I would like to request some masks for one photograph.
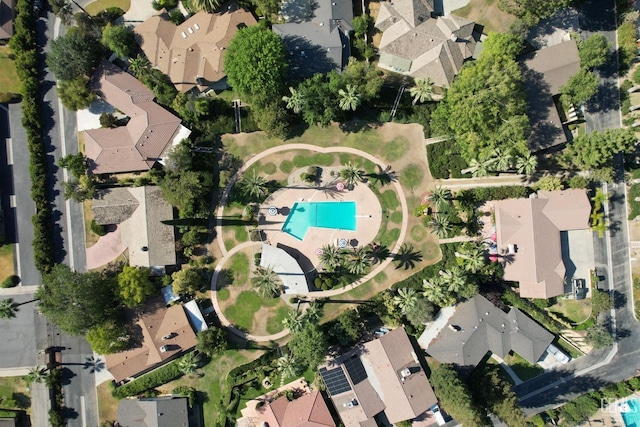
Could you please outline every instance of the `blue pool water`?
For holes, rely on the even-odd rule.
[[[351,230],[352,231],[356,230],[356,203],[352,201],[333,202],[296,202],[293,206],[282,228],[282,230],[299,240],[303,240],[309,228],[314,227],[333,229]]]
[[[626,402],[629,406],[630,410],[629,412],[622,412],[622,417],[626,427],[640,427],[640,403],[636,397]]]

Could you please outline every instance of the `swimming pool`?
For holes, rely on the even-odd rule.
[[[293,206],[281,230],[302,241],[310,227],[347,230],[356,231],[356,202],[352,201],[330,202],[296,202]]]
[[[621,415],[622,415],[623,420],[626,427],[640,427],[640,403],[637,398],[628,400],[624,403],[620,404],[619,407],[623,407],[628,404],[628,408],[623,408],[628,410],[626,411],[622,411]]]

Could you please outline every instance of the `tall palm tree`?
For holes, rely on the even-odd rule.
[[[426,101],[431,101],[433,98],[433,88],[434,82],[429,78],[424,79],[415,79],[414,86],[409,89],[409,93],[413,98],[413,105],[417,104],[418,102],[422,103]]]
[[[313,323],[317,323],[322,315],[323,306],[316,300],[314,300],[309,303],[305,312],[304,313],[304,317],[306,321]]]
[[[342,89],[339,90],[338,93],[340,97],[339,104],[340,108],[345,111],[350,110],[355,111],[360,104],[361,100],[361,95],[357,91],[359,86],[355,85],[346,84],[346,90]]]
[[[300,313],[301,312],[295,311],[290,311],[288,316],[282,320],[283,326],[288,329],[293,333],[300,331],[302,329],[306,322],[305,316]]]
[[[442,278],[442,283],[447,286],[448,291],[454,294],[458,294],[464,286],[466,282],[466,276],[462,270],[456,267],[456,268],[449,269],[439,272]]]
[[[363,181],[364,177],[364,171],[360,169],[359,165],[357,165],[349,161],[345,166],[340,172],[340,176],[345,182],[346,186],[354,186]]]
[[[495,159],[488,159],[484,160],[472,159],[469,163],[469,167],[461,171],[462,174],[471,173],[473,177],[483,177],[488,175],[491,169],[495,162]]]
[[[608,195],[602,192],[602,190],[599,186],[596,190],[595,194],[591,199],[594,203],[594,211],[600,211],[603,205],[608,202]]]
[[[347,268],[350,273],[358,275],[363,275],[370,266],[371,262],[367,248],[363,247],[359,247],[354,249],[353,253],[350,253],[347,261]]]
[[[452,229],[449,219],[444,215],[438,214],[434,214],[432,220],[428,223],[433,232],[441,239],[447,238],[449,234]]]
[[[416,264],[422,260],[422,255],[420,251],[416,250],[414,246],[410,244],[405,242],[401,246],[396,254],[393,255],[394,260],[397,264],[396,269],[402,269],[406,270],[410,269],[415,268]]]
[[[462,264],[464,269],[469,272],[474,274],[481,270],[485,263],[485,258],[483,249],[477,245],[466,245],[459,249],[461,250],[455,252],[455,256],[463,260]]]
[[[43,367],[36,366],[31,368],[25,378],[28,384],[35,383],[41,384],[47,376],[46,372],[48,371]]]
[[[533,155],[529,154],[524,156],[518,157],[516,161],[516,168],[518,173],[530,176],[534,173],[537,167],[537,157]]]
[[[265,298],[270,298],[279,296],[282,286],[279,277],[272,269],[259,267],[255,270],[255,275],[251,280],[252,288],[260,295]]]
[[[505,150],[498,147],[493,151],[493,159],[495,163],[495,168],[499,171],[506,171],[512,168],[514,163],[514,157],[510,150]]]
[[[369,256],[373,264],[377,264],[382,262],[386,259],[390,257],[391,255],[390,251],[388,247],[384,245],[377,244],[373,245],[373,244],[367,248]]]
[[[7,298],[0,301],[0,318],[8,319],[16,317],[16,313],[18,310],[18,308],[21,304],[14,302],[13,298]]]
[[[297,90],[293,87],[289,87],[289,90],[292,96],[283,96],[282,99],[286,104],[287,108],[292,110],[294,113],[299,114],[302,110],[304,102],[304,95],[302,91]]]
[[[341,265],[343,261],[343,251],[335,245],[322,245],[322,252],[319,256],[320,261],[322,262],[326,270],[333,271]]]
[[[264,177],[260,176],[254,171],[252,175],[243,175],[239,183],[240,189],[244,195],[252,199],[257,200],[267,195],[268,192],[267,181]]]
[[[191,6],[194,11],[205,11],[211,13],[215,12],[219,8],[222,3],[222,0],[191,0],[190,3]]]
[[[178,363],[178,368],[184,375],[188,375],[193,373],[198,367],[200,360],[199,355],[193,352],[187,354],[180,359]]]
[[[133,73],[136,78],[140,78],[143,74],[151,68],[151,64],[147,57],[141,55],[137,55],[137,57],[129,60],[129,68]]]
[[[423,294],[426,299],[431,302],[441,307],[449,306],[455,302],[451,296],[446,290],[444,286],[442,285],[440,277],[434,277],[429,280],[425,279],[423,281]]]
[[[434,189],[434,190],[429,197],[429,199],[438,210],[442,205],[451,201],[453,197],[450,189],[439,186]]]
[[[278,359],[277,364],[277,369],[280,373],[281,381],[280,387],[284,386],[285,379],[295,377],[299,372],[299,365],[296,359],[291,353],[287,353]]]
[[[397,290],[397,294],[393,298],[393,303],[400,308],[401,312],[405,313],[409,310],[414,307],[418,300],[418,293],[415,289],[411,288],[401,288]]]

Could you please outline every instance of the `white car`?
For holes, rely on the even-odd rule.
[[[565,364],[569,362],[571,358],[551,343],[545,351],[555,357],[561,364]]]

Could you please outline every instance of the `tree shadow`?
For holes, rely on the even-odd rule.
[[[77,419],[79,415],[77,411],[73,408],[68,407],[63,405],[62,410],[62,414],[65,420],[73,420]]]
[[[616,290],[612,290],[611,293],[613,304],[614,309],[620,309],[625,307],[627,303],[627,296],[623,293],[620,292]]]
[[[600,83],[597,94],[586,103],[586,109],[591,113],[597,113],[608,112],[617,109],[619,105],[619,90],[616,84],[616,82],[608,80]]]
[[[369,177],[373,181],[374,185],[378,185],[382,186],[391,184],[393,182],[397,182],[398,178],[398,175],[396,171],[394,171],[390,165],[387,166],[383,169],[381,165],[376,165],[378,169],[378,173],[370,173],[365,176]]]
[[[61,381],[62,385],[68,385],[71,383],[71,379],[78,375],[76,374],[67,367],[62,367],[61,370],[61,376],[62,380]]]
[[[422,261],[423,257],[420,251],[416,250],[413,245],[407,244],[403,244],[397,254],[393,254],[393,259],[396,264],[396,269],[402,269],[407,270],[415,268],[416,264]]]

